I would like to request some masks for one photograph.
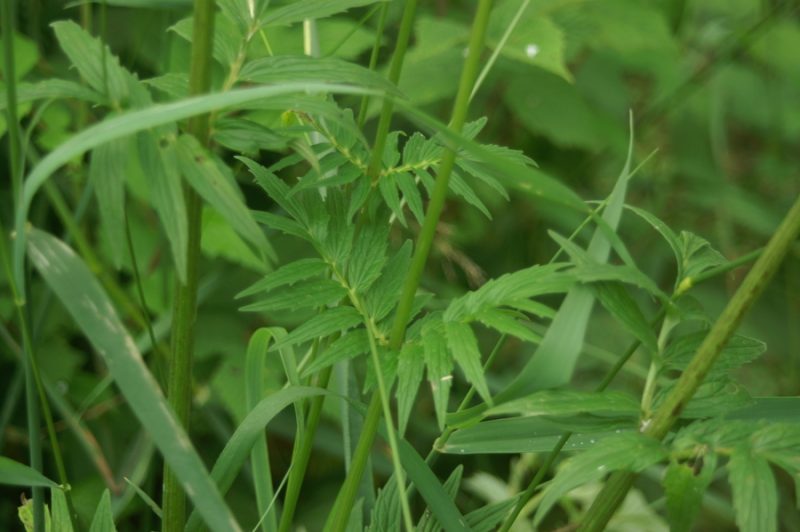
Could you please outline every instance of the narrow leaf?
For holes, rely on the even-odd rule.
[[[269,291],[275,288],[287,285],[292,285],[296,282],[320,275],[325,272],[328,268],[325,262],[317,258],[307,258],[298,260],[287,264],[268,274],[262,279],[236,295],[236,299],[265,291]]]
[[[111,506],[110,492],[106,489],[105,489],[97,506],[88,532],[116,532],[116,528],[114,524]]]
[[[292,331],[285,337],[277,342],[271,347],[270,352],[284,347],[291,346],[316,338],[327,336],[331,334],[357,325],[362,322],[362,318],[358,311],[352,307],[348,306],[342,306],[323,311]]]
[[[4,456],[0,456],[0,484],[19,486],[38,486],[54,488],[58,488],[58,484],[43,475],[34,469]]]
[[[467,380],[475,386],[479,394],[487,403],[492,404],[492,399],[485,378],[481,362],[481,356],[476,338],[470,326],[460,322],[446,322],[445,326],[448,348],[452,355],[464,372]]]
[[[97,147],[92,153],[89,170],[89,177],[94,187],[96,197],[98,202],[102,228],[111,247],[116,268],[120,267],[124,251],[125,233],[125,178],[129,145],[126,140],[116,140]]]

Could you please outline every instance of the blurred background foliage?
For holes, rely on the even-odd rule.
[[[630,188],[628,203],[653,212],[674,229],[698,233],[730,259],[763,245],[800,189],[800,17],[794,0],[532,0],[473,100],[472,118],[489,117],[480,141],[522,149],[547,173],[559,178],[589,200],[606,197],[625,160],[631,111],[635,124],[635,163],[644,162]],[[64,405],[56,410],[78,511],[89,516],[104,486],[112,487],[115,509],[123,513],[121,529],[144,530],[157,527],[143,504],[126,490],[125,476],[154,494],[159,481],[152,445],[145,440],[114,389],[104,386],[104,369],[58,304],[40,305],[34,323],[44,371]],[[248,335],[265,321],[261,316],[240,313],[232,296],[258,278],[260,264],[221,217],[207,210],[203,222],[204,275],[197,334],[194,435],[199,451],[210,461],[244,413],[243,366]],[[189,46],[178,30],[190,6],[190,1],[119,0],[90,4],[29,0],[18,3],[20,34],[15,37],[17,75],[23,82],[55,77],[75,80],[48,24],[70,17],[105,39],[124,65],[144,79],[188,71]],[[579,221],[570,213],[516,192],[508,202],[487,190],[480,191],[493,219],[455,200],[447,206],[425,280],[426,289],[453,296],[502,273],[549,260],[556,249],[546,230],[569,233]],[[466,0],[423,1],[400,87],[411,100],[445,120],[456,89],[474,3]],[[800,389],[800,259],[797,247],[740,331],[768,342],[767,354],[737,375],[753,395],[798,395]],[[141,185],[143,178],[131,164],[128,207],[129,222],[150,316],[159,317],[169,308],[171,273],[168,245]],[[327,402],[327,419],[320,431],[300,515],[309,530],[319,530],[342,472],[337,403]],[[78,159],[62,170],[57,183],[98,255],[98,270],[117,277],[132,301],[137,301],[130,259],[126,253],[118,273],[112,266],[110,244],[97,229],[98,214],[87,191],[88,165]],[[31,145],[31,162],[101,116],[91,106],[62,100],[20,107]],[[0,306],[4,340],[0,356],[0,390],[4,398],[2,452],[24,461],[26,442],[16,347],[8,333],[13,307],[4,286]],[[376,21],[370,6],[318,22],[320,53],[367,64]],[[536,457],[509,458],[496,455],[465,460],[466,496],[482,502],[512,494]],[[668,289],[676,268],[668,247],[648,225],[628,214],[620,231],[639,267]],[[590,388],[628,341],[612,318],[596,308],[576,386]],[[250,55],[303,53],[302,25],[268,28],[266,41],[256,41]],[[274,477],[279,479],[290,463],[293,420],[290,415],[277,419],[271,442]],[[421,392],[408,438],[426,448],[437,433],[428,390]],[[488,378],[496,385],[508,382],[532,350],[509,340]],[[715,316],[737,285],[741,271],[696,291],[704,311]],[[523,0],[498,0],[490,26],[488,55],[497,47]],[[714,531],[733,526],[730,506],[720,497],[702,523]],[[635,524],[616,523],[619,529],[638,530],[635,518],[644,516],[654,531],[661,525],[643,500],[622,512]],[[31,219],[58,232],[61,222],[43,198],[34,207]],[[640,391],[647,360],[634,359],[619,385]],[[1,491],[0,523],[13,523],[17,504],[12,489]],[[239,174],[249,206],[265,208],[269,200]],[[283,261],[299,254],[296,244],[278,235],[270,238]],[[787,530],[800,525],[790,497],[784,497],[780,520]],[[246,523],[255,509],[233,489],[228,499]],[[162,77],[153,84],[161,101],[175,97]],[[0,191],[4,217],[10,210],[10,185],[4,180]],[[277,390],[283,379],[278,361],[265,384]],[[387,27],[395,28],[403,3],[393,2]],[[385,64],[392,46],[392,28],[384,43],[381,64]],[[374,461],[378,472],[390,471],[385,453]],[[282,120],[280,112],[263,111],[264,123]],[[446,456],[441,471],[448,471],[461,460]],[[279,325],[292,324],[304,317],[288,314]],[[394,126],[413,132],[413,125],[398,118]],[[221,87],[226,72],[218,67],[215,86]],[[41,289],[33,297],[45,303],[51,298]],[[789,494],[791,479],[779,479]]]

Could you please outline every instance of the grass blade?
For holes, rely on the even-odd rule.
[[[240,527],[224,501],[185,432],[168,406],[158,385],[147,369],[137,348],[119,319],[107,296],[84,262],[64,243],[43,231],[31,229],[28,236],[29,254],[34,266],[60,300],[99,354],[103,357],[111,373],[134,413],[148,432],[183,485],[210,528],[215,531],[239,531]]]

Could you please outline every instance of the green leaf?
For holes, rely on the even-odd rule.
[[[262,259],[258,257],[251,247],[238,235],[225,218],[210,206],[204,206],[202,214],[201,249],[205,257],[216,258],[221,258],[259,273],[265,273],[269,268]]]
[[[383,0],[297,0],[287,5],[266,10],[266,14],[259,19],[259,26],[269,26],[290,25],[308,19],[323,19],[335,14],[343,12],[353,8],[371,4]]]
[[[369,350],[369,342],[366,330],[362,328],[351,331],[336,340],[323,351],[302,373],[301,377],[306,378],[320,370],[343,360],[350,359],[368,352]]]
[[[102,226],[113,253],[114,264],[119,269],[125,249],[124,243],[126,239],[125,226],[125,179],[127,168],[127,160],[130,146],[128,140],[116,140],[97,147],[92,153],[89,170],[89,178],[94,187],[99,209]]]
[[[736,516],[736,524],[742,532],[777,532],[778,528],[777,524],[778,496],[774,476],[766,459],[754,453],[750,448],[744,446],[735,448],[727,465],[733,496],[733,503]]]
[[[611,415],[620,417],[629,416],[633,418],[638,415],[640,408],[638,401],[628,394],[617,392],[587,392],[568,390],[544,390],[516,400],[501,404],[487,410],[486,415],[515,414],[526,416],[562,416],[583,413],[590,413],[598,415]]]
[[[564,58],[565,39],[562,29],[539,11],[542,9],[526,0],[527,5],[523,11],[519,20],[502,49],[502,55],[523,63],[536,66],[550,71],[572,82],[572,77],[565,65]],[[487,31],[487,42],[491,48],[496,49],[519,9],[523,0],[511,0],[502,2],[493,10]]]
[[[89,530],[89,532],[116,532],[116,528],[114,524],[112,511],[110,493],[108,489],[105,489],[96,508]]]
[[[507,334],[528,342],[535,343],[539,343],[542,337],[516,318],[510,312],[496,309],[487,308],[478,313],[475,317],[483,324],[496,330],[504,334]]]
[[[467,514],[465,517],[469,527],[472,532],[491,532],[495,530],[506,517],[519,500],[520,496],[513,496],[515,497],[489,504]]]
[[[275,254],[262,231],[256,223],[246,205],[233,177],[225,174],[228,168],[214,160],[213,156],[202,147],[195,137],[183,134],[178,140],[176,148],[179,165],[182,173],[198,194],[221,214],[241,236],[251,242],[263,257],[275,258]]]
[[[425,362],[423,346],[417,343],[406,343],[399,353],[398,368],[398,387],[396,393],[398,408],[398,428],[400,437],[404,435],[423,375]]]
[[[453,357],[462,369],[468,381],[475,386],[479,394],[487,403],[492,404],[492,399],[485,378],[481,362],[481,355],[477,340],[470,326],[464,323],[447,321],[445,327],[448,348]]]
[[[290,187],[274,174],[264,167],[249,158],[243,157],[236,157],[247,166],[256,179],[258,183],[269,195],[273,200],[291,216],[304,227],[308,227],[308,218],[298,201],[290,195]]]
[[[386,260],[386,250],[388,245],[389,231],[389,224],[371,224],[362,228],[354,244],[353,250],[347,263],[347,276],[350,288],[360,293],[365,292],[379,276]]]
[[[138,147],[139,159],[143,173],[146,178],[153,205],[157,212],[171,246],[172,254],[179,278],[184,282],[186,274],[186,258],[188,242],[188,226],[186,210],[176,153],[174,139],[165,135],[158,139],[155,132],[146,132],[138,135]]]
[[[411,242],[407,240],[387,262],[380,276],[371,287],[365,297],[365,305],[369,314],[376,322],[381,320],[388,315],[398,302],[404,280],[404,276],[408,269],[410,261],[412,246]]]
[[[99,283],[80,258],[64,243],[44,232],[32,228],[28,237],[28,248],[31,261],[40,274],[57,296],[96,350],[103,358],[111,374],[131,409],[147,431],[182,484],[189,487],[187,493],[211,529],[215,531],[241,530],[239,526],[207,472],[184,430],[175,417],[163,396],[159,386],[147,369],[139,352]]]
[[[52,527],[51,532],[74,532],[71,520],[69,509],[63,489],[53,487],[50,491],[51,493],[51,515]]]
[[[427,373],[433,396],[437,420],[440,430],[444,430],[446,413],[447,412],[449,395],[452,384],[452,376],[453,362],[447,348],[447,341],[444,334],[444,328],[442,322],[430,322],[423,325],[421,337]]]
[[[321,338],[330,334],[350,328],[362,323],[362,318],[358,311],[352,307],[348,306],[342,306],[323,311],[292,331],[285,337],[274,344],[270,350],[273,351],[285,347],[291,346],[316,338]]]
[[[211,476],[222,494],[227,493],[240,470],[250,453],[252,448],[271,420],[289,405],[298,401],[327,393],[326,391],[318,388],[292,386],[274,393],[260,401],[247,415],[228,440],[212,468]],[[197,531],[200,524],[198,512],[205,510],[200,506],[196,506],[197,510],[194,511],[187,522],[185,530],[191,532]]]
[[[229,18],[225,16],[216,16],[214,23],[214,31],[212,55],[220,64],[227,68],[236,62],[240,51],[240,47],[245,37],[244,30],[240,28]],[[179,21],[169,29],[173,31],[189,42],[193,42],[194,21],[193,17],[188,17]]]
[[[713,478],[713,474],[716,466],[716,456],[712,454],[697,459],[701,468],[699,472],[690,464],[671,462],[667,468],[662,481],[666,497],[667,514],[672,532],[691,532],[695,520],[701,509],[705,492]]]
[[[569,382],[572,377],[580,354],[594,302],[593,296],[587,287],[576,285],[569,291],[534,355],[508,387],[498,395],[498,403],[540,389],[560,386]],[[608,198],[606,207],[603,212],[602,219],[612,231],[616,230],[622,213],[630,173],[633,150],[633,132],[631,131],[627,159],[612,191]],[[593,235],[586,253],[594,263],[603,264],[608,260],[611,244],[605,233],[598,226]]]
[[[319,258],[305,258],[289,263],[268,274],[262,279],[236,295],[236,299],[262,292],[266,292],[287,285],[291,286],[300,281],[323,274],[328,270],[327,264]]]
[[[310,237],[308,233],[300,224],[289,218],[262,211],[253,211],[252,215],[257,222],[289,235],[295,236],[304,240],[309,240]]]
[[[468,203],[478,209],[487,219],[491,220],[492,218],[491,214],[483,202],[482,202],[474,191],[458,173],[452,172],[448,187],[458,196],[462,198]]]
[[[463,465],[459,465],[453,470],[444,483],[442,487],[451,500],[455,501],[457,495],[460,487],[463,476]],[[444,531],[442,527],[429,508],[427,508],[419,520],[415,529],[418,532],[439,532]]]
[[[630,418],[617,418],[588,415],[581,415],[561,418],[548,418],[541,416],[519,417],[485,421],[455,431],[440,451],[455,454],[496,454],[549,452],[567,431],[574,432],[565,448],[566,451],[575,451],[590,448],[598,445],[606,439],[624,432],[637,430],[637,420]]]
[[[254,312],[274,312],[278,310],[295,310],[305,308],[314,308],[321,307],[334,303],[347,296],[347,291],[342,285],[335,281],[327,279],[316,279],[307,281],[296,286],[288,287],[263,296],[261,300],[244,307],[240,310]]]
[[[58,488],[58,484],[42,475],[42,474],[30,467],[3,456],[0,456],[0,484],[19,486],[38,486],[54,488]]]
[[[654,332],[638,305],[628,293],[621,282],[599,282],[592,286],[595,296],[607,311],[618,320],[620,324],[639,340],[650,353],[658,353],[657,340]]]
[[[679,236],[678,241],[680,248],[680,258],[679,267],[680,279],[693,277],[709,269],[723,264],[727,261],[721,254],[712,247],[708,241],[692,233],[686,231],[682,231]]]
[[[113,105],[117,106],[125,102],[129,95],[129,79],[131,75],[121,66],[117,57],[111,53],[110,49],[98,39],[93,37],[73,21],[59,21],[51,24],[61,47],[81,75],[91,87],[100,93],[105,94]]]
[[[754,360],[763,354],[767,347],[765,343],[759,340],[740,335],[734,335],[724,346],[721,353],[717,358],[706,379],[715,379],[726,376],[732,370],[738,368]],[[706,330],[683,335],[676,338],[668,345],[663,355],[664,362],[662,370],[684,369],[693,358],[697,350],[707,335]]]
[[[398,442],[401,462],[409,478],[414,484],[430,510],[444,529],[450,532],[468,531],[466,520],[461,514],[453,501],[429,467],[412,446],[403,438]]]
[[[384,90],[389,93],[399,94],[397,88],[383,76],[376,72],[354,63],[334,58],[314,58],[302,55],[295,56],[276,56],[260,58],[249,62],[242,68],[239,76],[241,80],[257,83],[277,83],[307,81],[350,84]]]
[[[553,506],[567,493],[578,486],[601,479],[608,473],[619,470],[641,471],[666,457],[667,453],[659,441],[637,432],[630,432],[609,437],[602,443],[565,461],[563,466],[545,490],[535,516],[534,524],[538,526]]]
[[[17,87],[18,95],[17,102],[20,104],[43,99],[75,99],[92,103],[99,103],[103,101],[102,95],[87,87],[71,81],[52,78],[31,83],[19,83]],[[5,89],[0,89],[0,111],[4,111],[7,107],[7,98]]]

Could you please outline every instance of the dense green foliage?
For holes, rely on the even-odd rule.
[[[582,530],[795,530],[800,528],[800,362],[800,186],[800,18],[795,1],[733,0],[436,0],[114,0],[75,3],[7,0],[3,3],[0,138],[2,142],[0,325],[0,522],[25,530],[317,530]]]

